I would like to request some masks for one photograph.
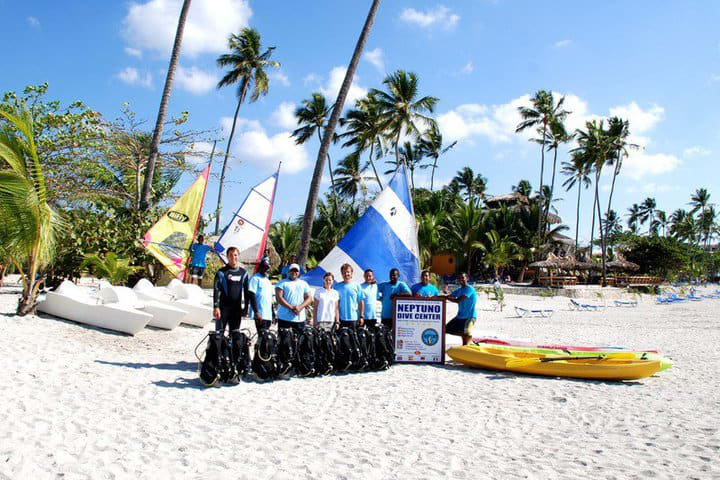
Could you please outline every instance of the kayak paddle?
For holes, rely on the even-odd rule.
[[[608,354],[604,354],[592,356],[571,356],[551,357],[529,358],[519,358],[506,360],[506,367],[520,367],[532,365],[538,363],[543,363],[556,361],[573,360],[593,360],[616,359],[623,359],[632,360],[636,358],[635,353],[612,353]]]

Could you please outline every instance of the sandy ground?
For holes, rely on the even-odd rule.
[[[14,317],[18,288],[0,289],[0,329],[2,333],[0,381],[0,478],[211,478],[224,477],[274,479],[358,478],[362,479],[513,478],[720,478],[720,352],[720,299],[673,305],[657,305],[647,296],[636,309],[609,308],[596,314],[568,311],[568,299],[508,296],[504,312],[491,311],[489,302],[482,300],[475,335],[493,335],[546,342],[658,347],[676,362],[670,370],[641,381],[617,383],[546,378],[473,370],[449,363],[444,366],[395,365],[387,372],[360,373],[262,383],[251,381],[206,390],[198,383],[193,349],[206,333],[202,329],[183,327],[170,331],[147,329],[133,338],[45,316]],[[553,318],[516,318],[512,306],[556,309]]]

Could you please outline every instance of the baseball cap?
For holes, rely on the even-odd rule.
[[[289,266],[288,271],[295,270],[300,271],[300,266],[298,264],[294,263]]]
[[[270,258],[268,257],[262,257],[261,261],[259,262],[262,264],[267,264],[265,265],[269,266],[271,265]]]

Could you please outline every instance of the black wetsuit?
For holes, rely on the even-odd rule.
[[[231,331],[240,328],[241,321],[243,314],[247,312],[249,295],[248,294],[248,275],[245,269],[239,266],[233,269],[228,264],[219,270],[215,275],[213,291],[213,306],[220,309],[220,318],[216,320],[216,330],[223,331],[227,325]]]

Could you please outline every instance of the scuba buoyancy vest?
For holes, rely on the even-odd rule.
[[[374,364],[375,353],[374,338],[374,332],[366,327],[358,327],[356,331],[361,357],[363,360],[362,364],[358,365],[358,369],[366,369],[371,368],[371,365]]]
[[[252,362],[252,370],[260,379],[264,380],[276,377],[278,373],[277,350],[277,338],[275,334],[268,329],[259,329],[257,336],[257,340],[255,344],[255,353]]]
[[[235,373],[238,378],[247,375],[251,369],[251,357],[249,349],[250,344],[249,337],[246,333],[240,330],[234,330],[230,332],[230,359]]]
[[[334,366],[338,345],[338,340],[333,330],[326,330],[322,328],[316,329],[315,342],[315,353],[316,373],[319,375],[326,375],[330,373],[334,370]]]
[[[227,339],[222,332],[214,331],[207,335],[208,341],[204,356],[200,362],[198,370],[201,383],[207,387],[214,386],[219,380],[225,382],[234,376]]]
[[[360,353],[357,336],[353,328],[341,327],[337,333],[338,346],[335,359],[335,371],[346,371],[351,368],[355,369],[361,362]]]
[[[307,324],[302,330],[298,338],[295,368],[298,375],[303,376],[311,376],[316,374],[317,353],[315,348],[316,340],[316,330]]]
[[[375,364],[371,367],[375,369],[384,369],[388,368],[392,365],[394,358],[394,341],[392,331],[382,324],[380,323],[374,327]]]
[[[296,358],[298,335],[293,328],[278,328],[278,347],[277,351],[278,365],[278,375],[283,376],[287,374],[294,365]]]

